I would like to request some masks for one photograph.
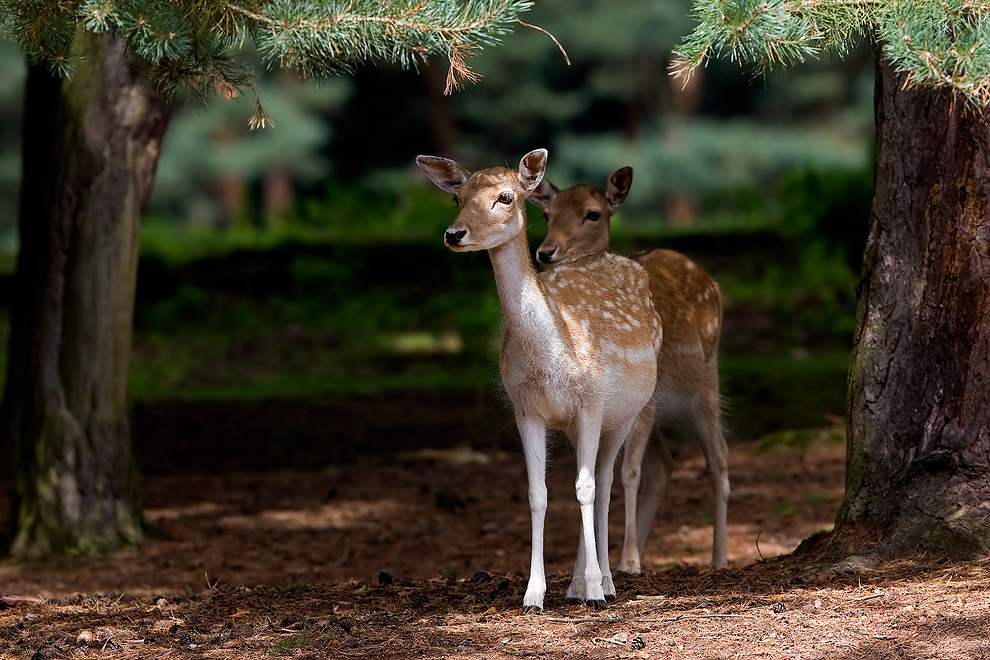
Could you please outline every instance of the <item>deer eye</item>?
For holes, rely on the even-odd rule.
[[[592,222],[600,220],[600,213],[596,211],[588,211],[584,219],[587,221],[592,221]]]
[[[513,200],[513,195],[508,192],[504,192],[499,195],[497,199],[497,203],[506,204],[511,204]]]

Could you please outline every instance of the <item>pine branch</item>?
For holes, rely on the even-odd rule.
[[[908,85],[947,86],[981,108],[990,104],[990,0],[942,0],[938,2],[878,0],[696,0],[694,10],[699,22],[675,53],[672,74],[686,79],[713,56],[723,56],[764,69],[794,63],[832,48],[841,54],[865,34],[871,34],[881,45],[883,55],[897,70],[908,74]]]
[[[114,34],[126,40],[130,54],[142,62],[152,82],[168,94],[186,86],[202,96],[235,94],[238,88],[251,86],[253,71],[238,62],[237,53],[250,41],[261,55],[266,69],[276,64],[293,70],[301,76],[330,76],[351,71],[357,65],[372,60],[385,60],[413,68],[431,56],[442,55],[450,61],[447,91],[480,77],[468,67],[468,60],[480,49],[497,43],[520,23],[554,37],[541,28],[522,23],[518,17],[533,6],[533,0],[170,0],[162,3],[143,0],[0,0],[0,29],[34,61],[43,61],[63,75],[71,74],[72,46],[78,30]],[[257,125],[271,123],[258,106]]]
[[[338,8],[300,7],[298,2],[272,2],[263,14],[234,3],[226,3],[231,11],[248,19],[255,31],[255,41],[271,63],[276,62],[303,75],[332,75],[371,58],[398,62],[404,66],[414,66],[431,55],[442,54],[451,62],[451,74],[456,80],[473,78],[464,63],[477,48],[498,43],[499,37],[509,31],[521,13],[533,4],[528,0],[483,0],[464,4],[425,0],[413,3],[379,2],[350,2]]]

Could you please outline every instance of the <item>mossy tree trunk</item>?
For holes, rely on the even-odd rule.
[[[837,518],[838,526],[863,522],[878,527],[884,535],[877,553],[891,555],[921,549],[955,559],[990,553],[990,112],[975,110],[947,91],[928,91],[905,86],[905,76],[880,63],[877,70],[876,124],[877,148],[875,191],[858,314],[858,329],[851,368],[846,495]]]
[[[21,243],[11,315],[10,356],[1,427],[15,456],[17,499],[11,554],[23,557],[104,552],[141,540],[141,513],[130,437],[127,381],[137,269],[139,224],[149,198],[161,141],[168,119],[168,107],[126,59],[122,41],[80,32],[77,43],[83,56],[69,79],[59,80],[37,66],[29,69],[25,103],[24,166],[19,223]]]

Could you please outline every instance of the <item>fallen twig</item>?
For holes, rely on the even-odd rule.
[[[628,618],[618,617],[614,618],[598,617],[564,618],[553,618],[549,617],[545,620],[549,622],[560,623],[576,623],[589,622],[612,623],[636,623],[659,622],[674,622],[687,619],[739,618],[752,619],[758,618],[750,615],[730,614],[709,614],[707,615],[679,615],[674,617],[656,618]]]
[[[638,623],[653,622],[674,622],[689,619],[703,619],[726,618],[740,618],[757,620],[757,617],[749,615],[731,614],[710,614],[708,615],[680,615],[673,617],[644,619],[632,619],[629,621]]]
[[[878,594],[873,594],[866,596],[848,599],[844,602],[859,602],[879,598],[885,595],[884,593],[876,593]]]
[[[4,596],[0,598],[0,609],[9,608],[26,605],[38,605],[44,603],[44,599],[38,598]]]

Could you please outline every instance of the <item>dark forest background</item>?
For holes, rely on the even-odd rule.
[[[570,67],[546,36],[521,28],[469,62],[480,82],[444,97],[445,62],[432,62],[415,71],[380,65],[363,67],[353,76],[310,85],[273,72],[261,79],[262,100],[275,127],[249,132],[253,98],[201,102],[180,96],[166,137],[151,209],[143,225],[131,393],[139,411],[166,402],[238,402],[389,396],[394,393],[465,394],[497,398],[496,346],[498,305],[486,255],[449,255],[440,238],[455,213],[450,201],[416,172],[412,159],[420,152],[455,157],[470,168],[512,163],[536,146],[550,149],[548,177],[560,187],[582,182],[602,184],[613,170],[632,164],[636,178],[628,201],[612,224],[615,248],[624,253],[661,246],[682,250],[714,273],[727,299],[721,361],[732,435],[742,438],[794,436],[793,430],[833,425],[843,414],[858,275],[871,198],[873,138],[873,60],[865,45],[841,61],[819,61],[764,78],[719,58],[684,87],[667,72],[673,47],[692,28],[689,0],[605,2],[541,0],[526,19],[552,31],[571,55]],[[0,41],[0,273],[7,292],[17,248],[16,221],[24,60],[12,45]],[[530,233],[534,247],[543,237],[542,219],[534,209]]]

